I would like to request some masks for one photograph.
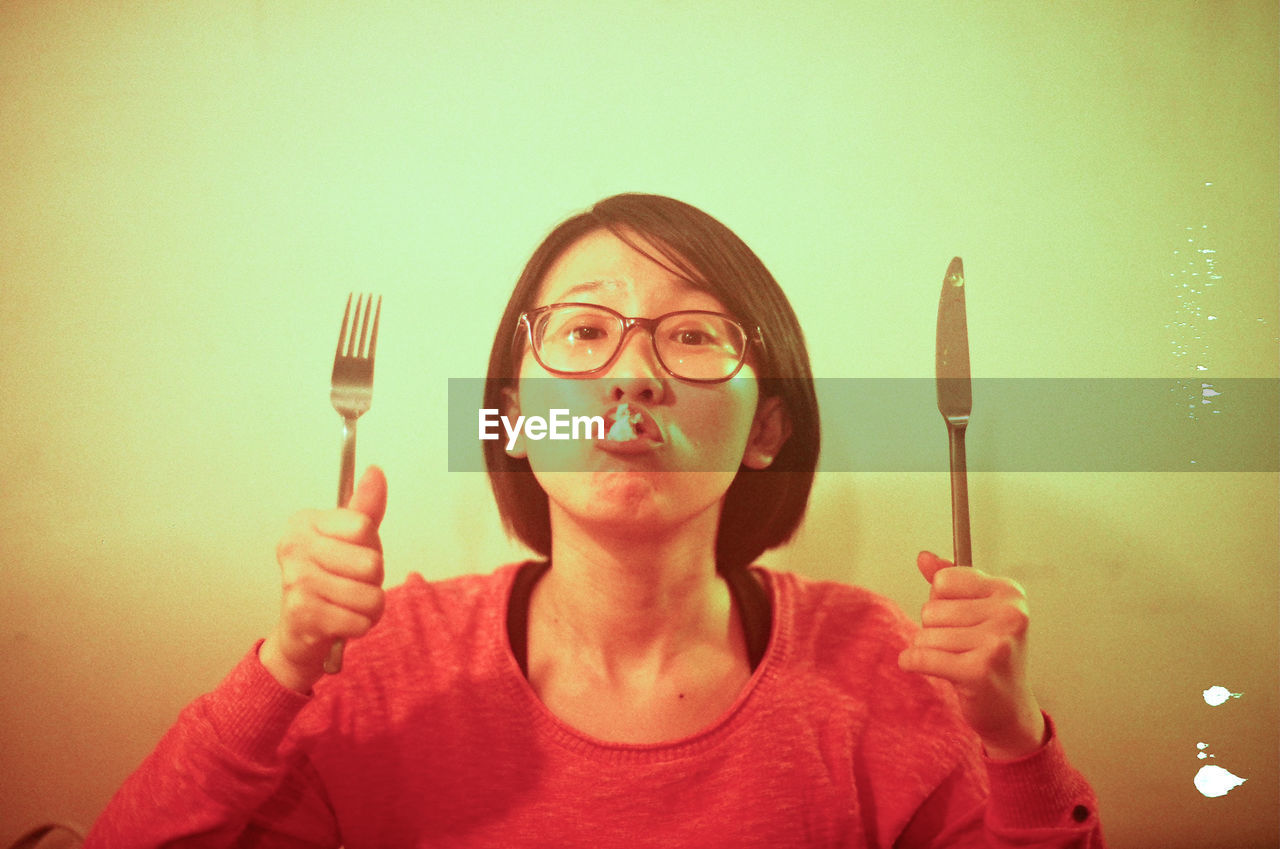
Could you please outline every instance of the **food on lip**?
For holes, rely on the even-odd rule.
[[[614,420],[606,436],[606,440],[617,441],[629,441],[636,438],[637,434],[633,426],[642,420],[641,413],[631,413],[628,403],[625,402],[619,405],[614,415]]]

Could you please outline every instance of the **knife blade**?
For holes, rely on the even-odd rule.
[[[938,311],[936,341],[936,381],[938,408],[946,423],[949,443],[954,563],[958,566],[972,566],[965,452],[965,431],[971,414],[972,402],[963,265],[960,257],[954,257],[948,267],[943,282]]]

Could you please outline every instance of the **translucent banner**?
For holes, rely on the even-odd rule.
[[[986,379],[972,381],[973,409],[966,436],[968,472],[1280,472],[1280,381],[1269,379]],[[537,378],[523,381],[519,405],[484,403],[485,379],[449,379],[448,470],[484,472],[483,447],[487,442],[516,449],[533,447],[540,468],[550,471],[588,470],[597,450],[613,455],[618,463],[656,469],[720,471],[737,468],[738,459],[707,428],[720,425],[727,440],[740,433],[753,407],[742,405],[761,391],[803,398],[806,386],[785,380],[759,381],[739,377],[727,383],[698,385],[669,380],[658,394],[637,398],[604,379]],[[829,472],[946,472],[949,467],[946,427],[937,407],[934,379],[857,379],[809,380],[820,410],[821,444],[819,470]],[[621,416],[629,421],[619,425],[618,403],[629,401]]]

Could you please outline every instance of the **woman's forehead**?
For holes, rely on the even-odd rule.
[[[538,293],[537,304],[572,301],[607,303],[639,299],[647,301],[682,304],[672,309],[723,309],[719,300],[670,268],[650,258],[663,256],[658,249],[638,235],[628,234],[635,247],[608,230],[597,230],[586,235],[565,250],[545,275]]]

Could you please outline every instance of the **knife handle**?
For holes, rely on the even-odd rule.
[[[953,540],[954,562],[956,566],[972,566],[965,447],[965,425],[948,423],[953,531]]]

